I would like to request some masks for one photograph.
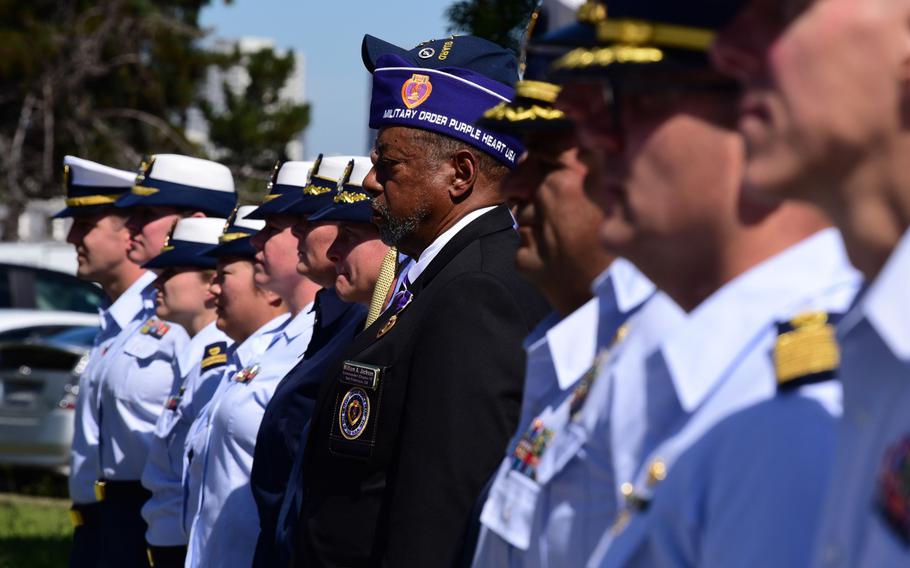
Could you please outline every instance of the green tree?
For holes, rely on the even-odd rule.
[[[19,215],[30,199],[59,196],[63,155],[74,154],[132,171],[145,153],[174,152],[225,160],[237,176],[255,177],[259,188],[275,160],[284,157],[284,147],[304,129],[308,121],[308,107],[283,102],[278,94],[294,66],[293,55],[279,56],[269,50],[253,54],[222,53],[206,46],[198,15],[210,0],[0,0],[0,201],[9,211],[0,225],[0,238],[11,240],[17,237]],[[206,149],[186,139],[185,133],[191,109],[204,107],[200,91],[212,66],[242,66],[251,79],[244,92],[230,93],[221,112],[209,112],[211,137],[217,155],[205,156]]]
[[[446,15],[450,23],[449,31],[455,33],[464,33],[482,37],[518,52],[522,36],[531,14],[540,0],[458,0],[447,9]]]
[[[239,88],[226,80],[221,84],[225,108],[215,109],[211,101],[199,100],[199,106],[209,126],[209,140],[218,148],[219,160],[233,169],[243,199],[250,201],[264,192],[268,176],[276,161],[288,159],[286,148],[288,142],[298,137],[309,123],[310,109],[309,104],[299,104],[281,97],[281,92],[296,68],[293,51],[282,55],[270,48],[244,53],[235,47],[233,53],[218,57],[217,65],[227,73],[243,73],[245,85]]]
[[[0,0],[0,195],[9,211],[2,225],[2,238],[16,239],[18,216],[30,199],[60,195],[61,157],[69,152],[128,169],[136,168],[142,153],[163,148],[190,153],[197,150],[182,134],[187,109],[194,99],[197,85],[208,63],[208,55],[197,46],[203,34],[198,25],[198,14],[208,0]]]

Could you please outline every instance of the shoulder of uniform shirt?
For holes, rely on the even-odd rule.
[[[213,369],[226,365],[228,358],[228,342],[224,340],[209,343],[204,347],[200,364],[201,372],[207,372]]]
[[[272,340],[274,335],[281,333],[290,319],[290,314],[286,312],[268,321],[248,337],[239,343],[235,342],[232,348],[231,354],[234,354],[242,360],[248,358],[251,352],[255,352],[260,349],[264,350],[268,346]]]
[[[840,351],[836,331],[836,327],[841,318],[841,314],[834,314],[821,310],[809,310],[800,313],[789,319],[776,322],[776,336],[771,356],[774,366],[777,389],[781,393],[793,392],[803,386],[835,380],[840,364]]]
[[[315,320],[314,302],[311,302],[296,314],[290,318],[283,330],[286,336],[290,339],[296,338],[308,328],[312,326]]]
[[[107,312],[119,326],[123,330],[131,321],[136,318],[144,309],[145,291],[148,287],[155,279],[156,275],[150,271],[146,271],[132,284],[107,308]]]
[[[290,322],[292,318],[291,313],[286,312],[269,321],[262,326],[251,335],[249,339],[263,335],[278,333],[282,331]]]
[[[842,312],[850,303],[859,283],[855,270],[849,265],[838,232],[824,229],[752,267],[721,287],[687,315],[685,324],[663,339],[660,347],[684,408],[691,411],[709,391],[714,380],[722,375],[736,359],[753,352],[760,338],[767,338],[779,320],[788,320],[807,310]]]

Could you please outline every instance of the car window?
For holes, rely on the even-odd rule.
[[[91,284],[79,280],[71,276],[47,271],[37,271],[34,276],[35,308],[43,310],[63,310],[94,313],[101,307],[104,301],[104,295],[101,289]]]
[[[0,342],[36,342],[40,341],[58,344],[91,347],[100,328],[96,326],[49,325],[32,326],[7,330],[0,333]]]
[[[81,326],[69,328],[47,336],[46,341],[58,344],[71,345],[86,347],[91,347],[97,334],[101,329],[96,326]]]
[[[13,307],[12,297],[10,283],[10,270],[5,266],[0,265],[0,308],[9,308]]]

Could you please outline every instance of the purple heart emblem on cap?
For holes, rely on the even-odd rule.
[[[428,99],[432,91],[432,84],[428,75],[419,74],[415,73],[403,84],[401,94],[402,100],[407,108],[412,109],[420,105]]]

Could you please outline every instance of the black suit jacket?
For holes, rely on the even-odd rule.
[[[395,317],[391,308],[353,341],[344,358],[352,363],[335,370],[320,392],[305,455],[303,484],[305,496],[298,530],[296,564],[304,566],[445,566],[454,561],[475,500],[497,465],[518,421],[524,370],[523,339],[548,311],[545,301],[515,270],[515,256],[519,242],[509,210],[501,205],[467,225],[442,250],[410,288],[415,299]],[[384,334],[379,334],[393,316],[397,322]]]
[[[253,562],[254,567],[268,567],[281,565],[281,560],[291,555],[276,543],[276,528],[290,473],[303,431],[310,421],[316,401],[320,385],[328,370],[363,327],[366,309],[358,304],[346,303],[339,298],[334,289],[322,289],[317,295],[314,307],[316,317],[312,338],[302,359],[279,383],[265,410],[257,437],[250,481],[251,490],[258,509],[260,530]]]

